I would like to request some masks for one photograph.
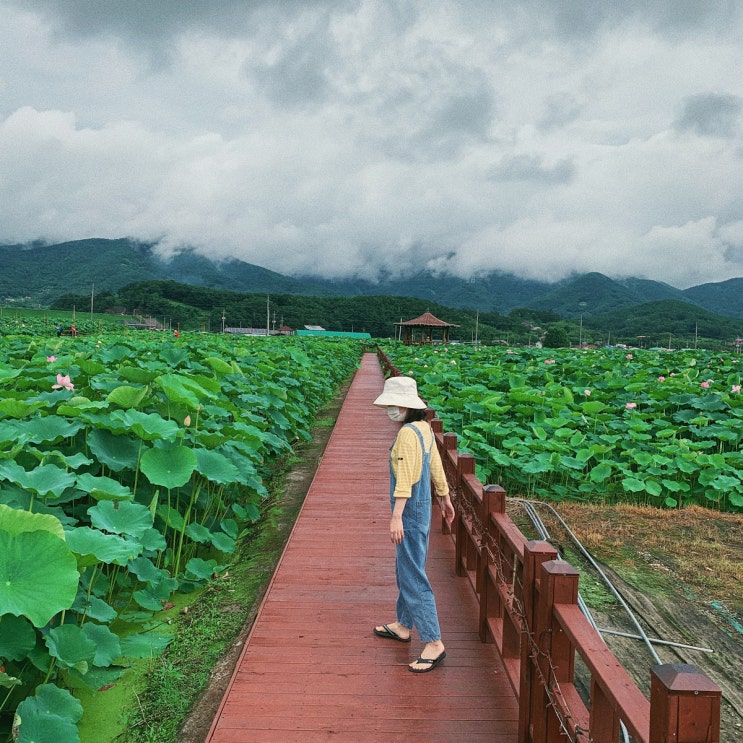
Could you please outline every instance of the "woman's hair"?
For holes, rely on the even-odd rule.
[[[417,421],[425,420],[427,416],[428,408],[421,409],[409,408],[404,422],[409,423]]]

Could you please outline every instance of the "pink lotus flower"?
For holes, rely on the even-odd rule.
[[[555,360],[553,359],[545,359],[544,362],[546,364],[555,364]]]
[[[57,360],[57,357],[53,355],[51,356],[46,357],[46,361],[49,363],[51,363]]]
[[[626,355],[626,359],[631,360],[633,359],[633,353],[632,355],[631,353]]]
[[[74,390],[74,386],[71,382],[69,375],[57,374],[57,383],[52,385],[52,389],[65,389],[70,391]]]
[[[710,386],[710,382],[708,381],[703,381],[700,386],[705,389],[708,389]]]
[[[589,396],[591,395],[591,390],[589,389],[585,389],[584,391],[584,395],[588,397]]]
[[[732,385],[731,389],[731,393],[740,393],[741,391],[741,385],[739,384],[737,385]]]
[[[658,381],[660,382],[664,382],[666,378],[664,378],[666,377],[662,375],[658,377]]]
[[[635,402],[627,402],[625,406],[626,409],[634,409],[637,407],[637,403]]]
[[[189,426],[191,425],[191,418],[188,414],[184,420],[184,426],[188,427]]]

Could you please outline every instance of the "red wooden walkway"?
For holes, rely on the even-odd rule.
[[[372,636],[373,625],[393,621],[395,596],[394,549],[388,538],[389,510],[388,450],[398,425],[371,404],[383,387],[383,375],[375,354],[366,354],[353,381],[322,460],[207,739],[207,743],[289,743],[293,741],[442,741],[516,743],[518,707],[494,644],[480,644],[477,631],[478,604],[466,579],[454,576],[454,549],[450,538],[433,530],[428,570],[436,595],[447,658],[434,672],[417,675],[406,670],[422,646],[416,634],[409,645]]]

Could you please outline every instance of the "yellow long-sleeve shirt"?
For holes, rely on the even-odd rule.
[[[393,444],[390,455],[392,470],[396,481],[394,493],[394,498],[410,498],[412,494],[412,488],[421,478],[423,462],[423,454],[418,437],[415,432],[405,425],[400,431]],[[431,477],[436,495],[442,497],[448,494],[449,490],[440,456],[434,440],[434,435],[428,423],[420,420],[412,423],[420,432],[427,450],[431,446]]]

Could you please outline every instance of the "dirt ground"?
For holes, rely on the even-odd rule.
[[[614,585],[621,597],[636,616],[646,637],[661,640],[669,644],[651,643],[658,659],[654,658],[642,641],[604,633],[605,642],[641,689],[649,696],[650,667],[658,663],[690,664],[697,667],[722,689],[721,739],[722,743],[737,743],[743,739],[743,515],[725,514],[697,507],[674,511],[661,511],[651,507],[560,504],[555,509]],[[587,583],[587,602],[598,628],[638,635],[639,631],[627,618],[618,601],[603,600]],[[550,540],[562,552],[573,553],[567,535],[555,519],[546,518]],[[584,577],[591,574],[590,567],[570,553],[568,559],[581,572],[580,585],[583,594]],[[526,518],[509,505],[512,518],[520,525]]]
[[[699,508],[670,511],[627,506],[559,505],[559,513],[577,537],[601,565],[625,601],[641,619],[646,636],[675,644],[653,646],[662,663],[690,663],[706,673],[723,691],[721,743],[735,743],[743,739],[743,528],[743,515],[724,514]],[[213,671],[208,686],[185,721],[178,743],[203,743],[238,660],[260,604],[259,598],[244,628],[227,653]],[[332,430],[331,426],[314,428],[312,442],[302,446],[300,463],[291,470],[279,506],[288,516],[277,523],[277,539],[287,539],[293,519],[308,489]],[[641,641],[606,634],[605,641],[644,692],[649,689],[650,667],[656,663]],[[593,615],[598,627],[618,628],[634,635],[636,629],[625,621],[617,604],[599,601]],[[322,415],[335,417],[342,401],[341,395]],[[681,644],[713,651],[709,652],[677,646]],[[553,543],[566,539],[561,533]]]

